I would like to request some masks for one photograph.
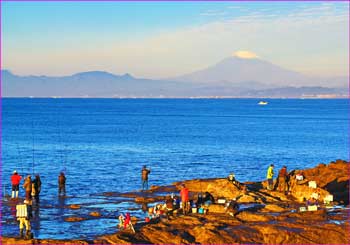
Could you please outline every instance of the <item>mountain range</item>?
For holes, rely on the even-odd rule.
[[[2,97],[9,97],[122,97],[147,97],[151,98],[174,97],[284,97],[346,97],[348,93],[348,77],[321,78],[309,77],[297,72],[286,69],[260,59],[246,59],[235,57],[229,57],[212,66],[199,71],[175,77],[156,80],[154,79],[137,78],[129,74],[117,75],[103,71],[95,71],[83,72],[68,76],[55,77],[51,76],[18,76],[7,70],[2,70]]]

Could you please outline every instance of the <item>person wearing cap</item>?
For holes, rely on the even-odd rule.
[[[32,197],[31,195],[32,191],[32,186],[31,175],[28,175],[25,180],[24,184],[23,185],[24,190],[25,188],[26,195],[25,199],[28,201],[30,201]]]
[[[146,165],[144,165],[141,172],[142,178],[142,190],[147,190],[148,188],[148,176],[151,171],[149,170],[151,169],[147,169]]]
[[[271,164],[268,169],[267,172],[267,178],[268,184],[267,189],[269,190],[273,190],[273,178],[274,174],[273,170],[274,168],[274,164]]]
[[[182,204],[183,214],[186,215],[189,209],[189,191],[187,187],[184,185],[186,184],[182,184],[181,186],[182,188],[180,192],[180,195]]]
[[[64,172],[61,172],[58,178],[59,192],[59,196],[63,191],[64,196],[66,193],[66,188],[65,186],[66,182],[66,178]]]
[[[24,203],[22,204],[16,205],[16,212],[17,220],[19,221],[20,237],[20,238],[24,238],[23,234],[24,230],[24,226],[26,229],[26,234],[25,238],[29,239],[32,238],[31,227],[30,219],[32,218],[32,201],[30,200],[24,200]]]
[[[18,198],[19,186],[20,182],[22,178],[17,172],[15,169],[13,172],[13,175],[11,177],[12,190],[12,194],[11,197],[14,198]]]

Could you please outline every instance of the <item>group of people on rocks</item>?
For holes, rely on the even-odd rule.
[[[40,196],[42,182],[39,174],[35,174],[35,179],[33,181],[31,175],[27,175],[27,176],[24,180],[23,189],[24,187],[25,193],[25,200],[31,200],[33,197],[38,204],[39,202],[39,194]],[[22,175],[21,177],[15,169],[12,174],[11,179],[12,189],[11,198],[16,199],[14,198],[19,198],[19,189],[20,183],[22,179]],[[62,194],[66,195],[66,178],[64,172],[61,172],[58,178],[58,191],[59,195]]]
[[[290,174],[288,174],[286,165],[285,167],[284,165],[280,170],[276,181],[276,185],[274,187],[274,180],[273,182],[274,172],[274,164],[272,164],[268,167],[267,172],[267,183],[268,181],[267,189],[269,190],[273,190],[277,189],[280,192],[287,194],[289,193],[289,189],[290,187],[288,183],[289,181]]]
[[[40,175],[36,174],[34,180],[31,179],[31,175],[28,175],[24,180],[23,189],[24,187],[25,193],[25,200],[29,201],[33,198],[35,199],[38,204],[39,200],[39,196],[41,189],[41,182]],[[21,177],[15,169],[12,176],[11,177],[12,191],[11,198],[19,198],[19,187],[22,176]]]
[[[40,200],[39,198],[41,190],[42,182],[39,174],[36,174],[33,181],[31,175],[27,175],[24,181],[23,187],[25,191],[25,198],[23,204],[16,205],[16,215],[18,222],[19,220],[20,236],[22,238],[24,238],[24,226],[26,230],[25,237],[28,239],[33,237],[31,230],[31,226],[30,221],[32,218],[32,210],[33,200],[35,200],[36,205],[39,205]],[[12,190],[11,197],[13,199],[19,199],[19,188],[22,178],[15,169],[11,177]],[[61,172],[58,178],[59,196],[62,192],[65,196],[66,190],[65,186],[66,178],[63,172]]]

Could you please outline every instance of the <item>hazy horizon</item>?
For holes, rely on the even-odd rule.
[[[86,71],[104,71],[114,74],[123,74],[128,73],[136,77],[159,79],[178,76],[206,68],[238,52],[246,58],[258,58],[308,76],[331,77],[348,76],[349,72],[349,29],[348,2],[250,2],[246,3],[236,2],[104,2],[2,2],[2,50],[3,68],[17,75],[23,76],[30,75],[65,76]]]

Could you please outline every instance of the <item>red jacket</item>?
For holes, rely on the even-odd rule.
[[[11,177],[11,181],[12,185],[19,185],[20,183],[20,181],[22,177],[21,176],[17,174],[13,174]]]
[[[185,201],[189,201],[189,191],[186,187],[184,188],[180,191],[181,200],[184,202]]]

